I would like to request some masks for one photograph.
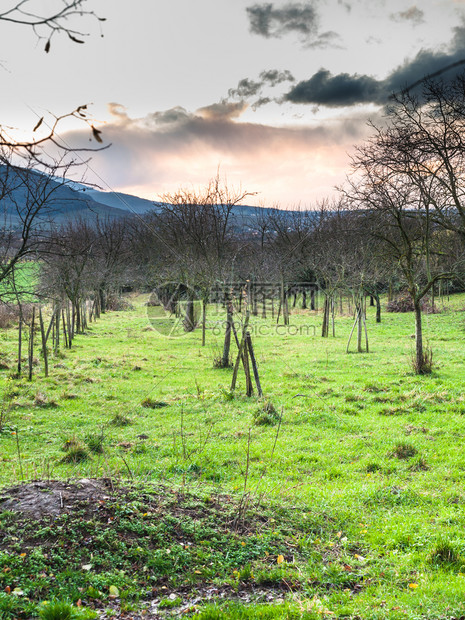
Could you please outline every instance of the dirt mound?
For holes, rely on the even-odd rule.
[[[47,515],[53,516],[83,508],[91,514],[95,505],[110,498],[112,494],[112,485],[110,479],[82,479],[73,482],[53,481],[36,481],[15,486],[0,491],[0,511],[8,511],[21,513],[34,518],[39,519]]]

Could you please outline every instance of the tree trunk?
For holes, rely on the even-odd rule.
[[[370,307],[374,307],[375,303],[374,302],[374,296],[372,295],[370,295]]]
[[[106,306],[105,293],[103,288],[100,288],[99,290],[100,310],[101,313],[105,313],[106,311]]]
[[[288,295],[286,290],[284,293],[284,297],[283,316],[285,326],[289,325],[289,312]]]
[[[331,301],[331,312],[332,332],[332,336],[335,337],[335,303],[333,298]]]
[[[302,309],[307,309],[307,293],[305,289],[303,289],[302,294]]]
[[[323,309],[324,310],[323,315],[322,333],[322,337],[328,337],[329,333],[329,320],[330,308],[330,304],[328,296],[325,296],[325,299]]]
[[[189,332],[193,331],[195,327],[194,316],[194,302],[190,293],[187,303],[184,321],[184,331]]]
[[[414,303],[415,319],[415,357],[416,367],[415,369],[417,374],[423,374],[424,368],[423,336],[422,333],[422,314],[421,305],[419,301]]]
[[[316,308],[315,301],[315,291],[313,287],[310,292],[310,308],[313,312]]]
[[[262,318],[265,319],[267,318],[266,303],[266,296],[265,292],[263,292],[262,303]]]
[[[207,303],[205,299],[204,298],[202,305],[202,346],[205,346],[206,336],[206,309]]]
[[[227,311],[226,324],[225,337],[223,349],[222,362],[222,367],[226,369],[229,365],[230,348],[231,340],[231,335],[232,323],[233,319],[232,306],[231,302],[227,299]]]
[[[360,302],[360,306],[358,308],[357,334],[357,349],[359,353],[363,352],[362,345],[362,339],[363,317],[363,302]]]
[[[380,298],[378,294],[376,296],[375,294],[376,308],[376,322],[379,323],[381,322],[381,307]]]
[[[258,306],[257,293],[255,283],[251,286],[252,306],[252,313],[254,316],[258,316]]]

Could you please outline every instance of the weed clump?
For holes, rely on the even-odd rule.
[[[233,367],[233,363],[230,357],[225,363],[225,361],[222,354],[219,354],[213,357],[213,368],[218,369],[229,369]]]
[[[417,454],[417,449],[411,444],[403,442],[398,442],[394,447],[392,454],[392,456],[401,460],[409,459]]]
[[[53,400],[48,399],[48,397],[44,394],[40,392],[37,392],[34,398],[34,405],[35,407],[44,408],[57,408],[58,404]]]
[[[433,359],[433,352],[430,346],[426,345],[423,350],[422,356],[418,360],[415,350],[411,355],[410,364],[415,374],[420,375],[424,375],[431,374],[435,365]]]
[[[62,463],[70,463],[74,464],[86,461],[89,457],[89,454],[86,448],[81,444],[77,444],[69,448],[65,456],[61,460]]]
[[[118,427],[122,427],[130,425],[133,421],[128,417],[120,413],[116,413],[118,414],[115,414],[110,423],[114,426]]]
[[[141,402],[141,406],[145,408],[155,409],[159,409],[168,406],[168,403],[167,403],[163,401],[158,401],[148,397]]]
[[[457,569],[461,569],[465,563],[465,558],[463,557],[455,544],[446,539],[442,538],[436,542],[428,556],[428,563],[442,568]]]
[[[413,472],[426,471],[428,471],[430,468],[425,458],[426,457],[424,457],[420,455],[413,459],[409,466],[409,470]]]
[[[102,454],[104,451],[105,437],[102,431],[101,433],[96,433],[88,434],[85,438],[85,442],[90,452],[97,454]]]
[[[62,448],[63,451],[67,452],[71,449],[77,446],[81,445],[78,439],[74,437],[70,437],[64,441]]]
[[[96,613],[88,610],[79,610],[72,606],[69,602],[56,600],[49,603],[45,604],[39,613],[39,617],[43,620],[76,620],[81,619],[89,620],[97,617]]]
[[[180,606],[183,600],[179,597],[175,597],[177,598],[171,599],[167,598],[161,599],[159,604],[158,607],[160,609],[171,609]]]
[[[269,401],[265,401],[262,406],[253,413],[253,419],[255,425],[271,426],[275,426],[280,422],[281,416],[276,409],[273,404]]]

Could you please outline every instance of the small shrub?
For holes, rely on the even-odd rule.
[[[153,398],[148,397],[141,402],[141,406],[145,408],[156,409],[162,408],[168,406],[169,406],[169,404],[163,401],[158,401],[151,399]]]
[[[9,328],[18,323],[19,323],[20,312],[19,311],[19,306],[15,304],[13,305],[9,305],[1,302],[0,307],[0,328],[2,329]],[[32,313],[32,304],[22,304],[22,312],[24,320],[27,322],[29,321]]]
[[[86,448],[83,445],[79,444],[68,449],[67,453],[61,460],[62,463],[71,463],[76,464],[84,461],[89,458],[89,454]]]
[[[399,294],[387,304],[386,309],[387,312],[400,313],[413,312],[415,308],[413,300],[411,296],[408,292],[404,291]],[[427,298],[424,298],[420,303],[422,311],[428,313],[432,312],[432,308]]]
[[[394,447],[392,454],[395,457],[402,460],[411,458],[417,454],[416,448],[412,445],[408,443],[402,442],[398,442]]]
[[[127,426],[131,424],[132,420],[128,417],[123,415],[123,414],[118,413],[116,414],[115,414],[110,423],[114,426],[121,427]]]
[[[280,415],[274,406],[270,401],[265,401],[262,406],[253,413],[254,425],[274,426],[279,423],[281,417]]]
[[[115,295],[110,294],[107,298],[106,303],[106,309],[110,311],[125,311],[132,310],[135,308],[126,298]]]

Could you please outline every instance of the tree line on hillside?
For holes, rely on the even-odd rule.
[[[65,302],[71,306],[75,328],[78,333],[86,319],[84,304],[91,303],[95,315],[104,311],[117,293],[129,287],[150,291],[169,281],[181,284],[188,303],[187,329],[193,329],[191,290],[202,302],[203,343],[205,338],[207,304],[220,289],[229,326],[232,309],[233,283],[242,283],[251,313],[267,312],[263,302],[265,283],[272,288],[265,293],[276,300],[277,312],[286,323],[293,296],[301,295],[303,307],[315,309],[315,288],[323,295],[322,337],[334,332],[334,318],[340,294],[352,297],[360,351],[367,295],[377,305],[377,321],[381,321],[381,293],[406,290],[415,314],[416,353],[415,364],[418,374],[428,371],[428,354],[423,345],[422,314],[426,297],[437,294],[443,282],[462,288],[465,229],[465,74],[450,82],[424,80],[420,95],[405,91],[393,97],[382,126],[373,126],[372,138],[357,148],[347,182],[334,200],[322,202],[308,209],[287,210],[255,208],[255,215],[239,226],[234,208],[250,195],[246,192],[232,190],[217,176],[202,190],[181,190],[164,196],[154,211],[122,220],[99,219],[74,221],[58,226],[46,226],[57,174],[32,175],[33,162],[20,174],[0,176],[0,202],[17,212],[22,225],[13,229],[5,223],[0,232],[1,269],[0,281],[12,281],[17,267],[27,257],[40,260],[39,294],[57,307]],[[12,204],[14,184],[23,182],[25,199],[19,204]],[[3,150],[2,163],[14,170],[9,152]]]

